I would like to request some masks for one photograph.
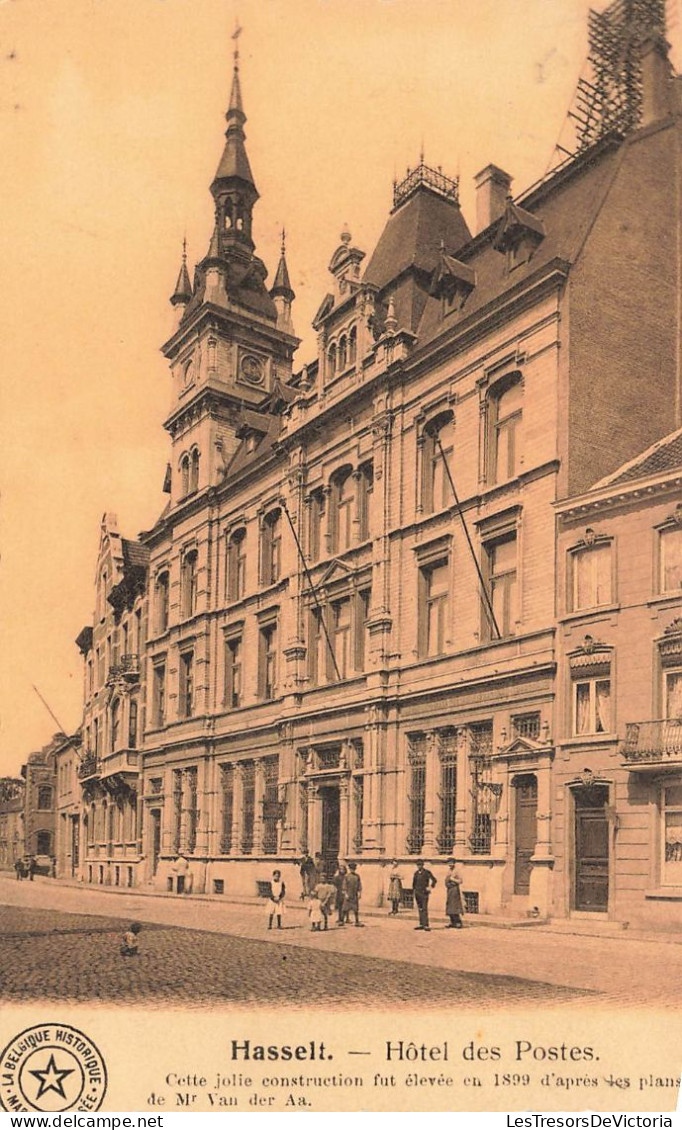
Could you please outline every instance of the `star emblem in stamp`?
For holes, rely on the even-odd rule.
[[[107,1084],[107,1073],[102,1055],[92,1040],[83,1032],[67,1024],[47,1023],[27,1028],[14,1037],[3,1050],[0,1059],[0,1108],[12,1112],[37,1111],[51,1113],[70,1111],[94,1111],[100,1108],[105,1096]]]

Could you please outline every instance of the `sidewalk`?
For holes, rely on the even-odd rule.
[[[469,914],[464,917],[465,928],[504,930],[532,929],[534,933],[656,943],[678,945],[682,944],[682,936],[676,930],[664,931],[649,931],[630,928],[619,922],[599,920],[591,922],[585,919],[522,918],[500,915],[479,915]],[[197,893],[179,896],[167,891],[141,887],[127,888],[88,885],[76,880],[54,879],[44,876],[36,876],[34,882],[61,888],[69,888],[84,891],[94,891],[107,895],[144,897],[186,903],[209,903],[225,907],[249,906],[255,908],[263,908],[263,899],[258,897],[216,895],[208,893]],[[389,920],[387,908],[362,906],[362,919]],[[287,902],[287,913],[300,913],[302,918],[307,912],[305,903],[300,900]],[[445,914],[434,909],[430,914],[433,927],[445,926],[447,920]],[[417,920],[416,910],[403,910],[397,918],[401,921]]]

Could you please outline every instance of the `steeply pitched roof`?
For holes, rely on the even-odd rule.
[[[595,490],[626,483],[676,470],[682,470],[682,427],[659,440],[637,456],[595,484],[591,489]]]
[[[129,567],[146,569],[149,561],[149,549],[138,541],[122,538],[122,545],[124,560],[124,565]]]
[[[413,267],[426,273],[431,273],[438,263],[442,244],[446,251],[455,254],[471,237],[465,220],[457,204],[422,186],[391,213],[365,271],[364,280],[382,289],[394,282],[408,268]]]
[[[618,158],[618,144],[606,141],[521,199],[523,216],[535,216],[538,232],[544,229],[544,237],[530,259],[511,270],[506,269],[505,256],[493,246],[500,224],[499,220],[456,251],[457,258],[469,264],[476,271],[476,285],[461,310],[455,310],[443,317],[442,303],[434,297],[427,302],[418,330],[419,345],[425,343],[512,290],[540,268],[557,259],[572,264],[578,256],[587,232],[602,204]]]

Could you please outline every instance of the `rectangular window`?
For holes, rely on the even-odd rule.
[[[244,528],[234,532],[230,537],[227,545],[226,562],[226,595],[229,602],[240,600],[244,597],[246,588],[246,532]]]
[[[197,576],[197,552],[193,550],[184,555],[182,564],[181,583],[181,603],[183,620],[189,618],[195,614],[197,606],[198,581]]]
[[[368,540],[371,532],[370,521],[370,510],[374,484],[373,463],[367,462],[359,469],[358,482],[358,518],[359,522],[358,537],[360,541]]]
[[[191,650],[180,655],[179,683],[179,717],[191,717],[194,709],[194,656]]]
[[[368,634],[367,625],[371,600],[371,590],[367,589],[359,592],[355,603],[355,670],[362,673],[366,669]]]
[[[351,621],[351,604],[350,597],[331,603],[331,628],[332,642],[336,663],[336,669],[332,663],[329,674],[331,679],[346,679],[350,673]]]
[[[234,635],[225,640],[225,684],[224,701],[226,706],[230,709],[238,708],[242,701],[242,635]]]
[[[130,701],[129,712],[129,722],[128,745],[130,749],[136,749],[138,744],[138,700],[133,697]]]
[[[449,601],[449,565],[446,559],[424,567],[420,571],[420,643],[419,652],[422,657],[441,655],[445,652],[448,627]]]
[[[424,841],[426,792],[426,739],[424,735],[409,735],[408,740],[408,784],[409,828],[407,838],[407,851],[411,854],[420,854]]]
[[[262,582],[265,586],[277,583],[281,576],[281,511],[277,509],[266,516],[263,522],[262,531]]]
[[[610,604],[612,600],[612,543],[605,543],[576,551],[572,553],[573,575],[573,596],[572,607],[574,611]]]
[[[679,721],[682,717],[682,669],[664,671],[664,717],[668,720]]]
[[[502,638],[515,635],[518,616],[517,565],[517,538],[515,533],[485,543],[486,570],[489,586],[489,594],[496,622]],[[484,610],[484,636],[488,639],[494,638],[495,634],[486,610]]]
[[[573,735],[608,733],[611,731],[611,718],[610,697],[611,689],[610,678],[602,677],[593,677],[582,679],[576,679],[573,684]]]
[[[322,522],[324,510],[324,495],[321,490],[315,490],[309,497],[309,514],[308,535],[309,557],[312,563],[318,561],[321,555],[322,541]]]
[[[187,790],[189,802],[187,816],[187,852],[191,853],[195,851],[199,815],[198,802],[198,773],[196,767],[191,767],[186,770],[187,778]]]
[[[255,799],[255,767],[253,763],[245,763],[242,768],[242,833],[240,846],[242,854],[247,855],[252,854],[254,843]]]
[[[678,525],[659,532],[660,567],[659,584],[661,593],[679,592],[682,588],[682,525]]]
[[[162,634],[167,630],[169,622],[169,575],[166,570],[157,576],[155,589],[156,605],[156,619],[157,633]]]
[[[470,845],[473,854],[490,854],[492,846],[494,821],[494,807],[496,803],[492,787],[492,766],[493,730],[491,721],[473,723],[469,728],[469,746],[471,781],[471,822]]]
[[[493,472],[492,481],[500,483],[515,477],[519,473],[520,460],[519,441],[522,416],[523,392],[521,381],[515,378],[499,382],[499,391],[493,390],[490,399],[490,417],[492,428],[492,452]]]
[[[165,664],[155,664],[153,670],[153,708],[154,722],[157,727],[163,726],[165,721],[166,676]]]
[[[308,672],[311,683],[316,685],[324,681],[328,651],[327,645],[322,623],[322,611],[315,607],[310,610],[309,617],[308,662]]]
[[[663,788],[662,823],[663,844],[662,885],[682,886],[682,784],[673,784]]]
[[[277,694],[277,624],[275,620],[262,626],[259,633],[259,693],[261,698],[265,700],[273,700]]]
[[[234,811],[234,768],[230,765],[222,765],[220,769],[221,777],[221,827],[220,848],[221,854],[230,854],[232,847],[232,834]]]
[[[278,846],[279,811],[278,807],[279,787],[279,757],[270,757],[265,760],[264,771],[263,818],[263,854],[276,854]]]
[[[539,740],[541,720],[539,711],[512,716],[512,735],[516,738],[526,738],[535,741]]]
[[[183,791],[183,774],[182,770],[173,770],[173,786],[172,799],[173,803],[172,812],[172,850],[176,855],[180,852],[181,842],[182,811]]]
[[[440,814],[440,825],[437,837],[437,845],[440,854],[449,854],[453,851],[455,835],[456,795],[457,762],[456,753],[456,735],[454,730],[441,731],[438,737],[440,768],[440,785],[439,792]]]

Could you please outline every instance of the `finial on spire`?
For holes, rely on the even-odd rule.
[[[285,258],[286,246],[286,231],[283,225],[281,232],[281,256]]]
[[[235,70],[238,70],[239,64],[239,45],[238,41],[243,29],[239,24],[238,17],[235,20],[235,29],[231,37],[234,43],[233,54],[234,66]]]
[[[350,230],[347,223],[345,223],[341,232],[340,239],[343,244],[349,244],[352,238]]]
[[[192,289],[189,275],[187,267],[187,241],[185,236],[183,242],[182,261],[180,270],[174,291],[170,301],[173,306],[179,305],[186,306],[190,301],[192,297]]]
[[[290,278],[286,261],[286,231],[284,225],[281,230],[281,253],[277,271],[273,286],[269,292],[273,298],[280,297],[290,304],[295,299],[295,294],[291,286]]]
[[[386,333],[391,336],[395,334],[398,324],[396,314],[394,297],[392,293],[388,301],[387,315],[386,316],[384,325]]]

